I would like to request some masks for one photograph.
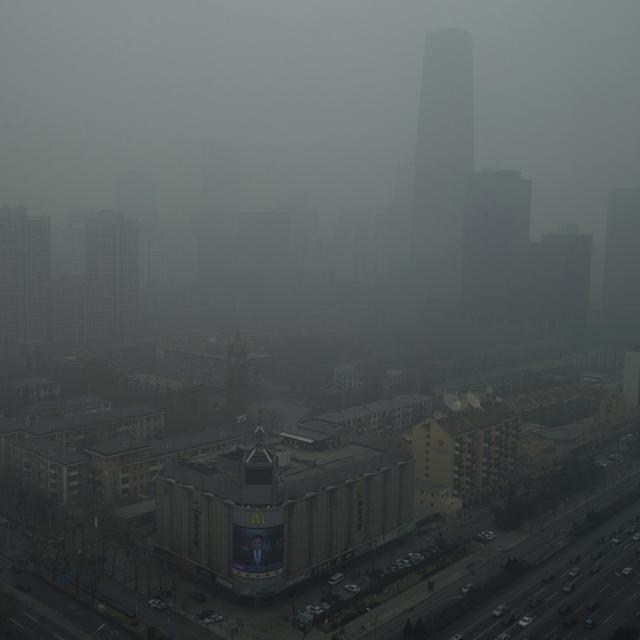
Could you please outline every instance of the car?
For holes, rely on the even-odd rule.
[[[533,621],[536,619],[535,616],[524,616],[518,620],[518,625],[521,629],[525,629],[533,624]]]
[[[503,632],[497,636],[495,640],[509,640],[511,635],[506,632]]]
[[[621,543],[621,539],[618,537],[613,537],[611,540],[611,544],[615,546],[619,545]]]
[[[576,625],[577,624],[577,620],[575,616],[571,616],[563,620],[563,625],[566,627],[571,627]]]
[[[515,614],[512,614],[507,616],[502,619],[502,624],[504,627],[508,627],[512,625],[516,622],[516,618]]]
[[[490,530],[487,530],[482,532],[484,536],[485,539],[489,541],[493,541],[494,540],[496,536],[495,532]]]
[[[640,533],[634,533],[633,537],[632,538],[634,542],[640,541]]]
[[[547,584],[553,581],[554,579],[554,574],[552,573],[548,574],[542,579],[543,584],[544,583]]]
[[[152,599],[147,602],[150,608],[155,611],[165,611],[170,607],[166,601],[157,599]]]
[[[589,601],[588,601],[586,605],[586,609],[590,611],[594,611],[599,607],[599,603],[597,601],[591,600]]]
[[[595,628],[596,624],[595,618],[591,616],[586,619],[584,623],[584,627],[587,629],[591,629]]]
[[[224,622],[224,618],[225,617],[220,614],[214,614],[210,619],[210,623],[217,624]]]
[[[16,589],[24,593],[31,593],[32,589],[29,585],[24,585],[19,583],[15,585]]]
[[[623,576],[630,576],[633,572],[633,568],[629,566],[627,566],[623,568],[621,572]]]
[[[492,615],[497,618],[502,617],[508,610],[507,606],[503,604],[498,606],[492,611]]]
[[[558,613],[562,615],[565,615],[573,611],[573,609],[572,605],[568,604],[564,604],[558,609]]]
[[[319,602],[316,604],[325,612],[330,610],[332,606],[330,603],[323,601]]]
[[[451,640],[463,640],[463,638],[462,634],[456,634],[449,639]]]
[[[355,594],[359,593],[361,589],[359,585],[353,584],[349,584],[345,585],[344,590],[348,591]]]
[[[572,592],[575,588],[575,583],[572,581],[568,581],[570,582],[565,583],[563,587],[563,592],[568,593]]]
[[[334,586],[338,584],[343,581],[345,577],[343,573],[337,573],[333,575],[327,581],[329,586]]]
[[[199,592],[192,592],[191,595],[192,600],[196,602],[200,602],[201,603],[206,602],[206,597],[203,593]]]
[[[536,608],[542,604],[542,598],[538,597],[534,597],[531,602],[530,604],[531,608]]]
[[[313,604],[306,607],[305,607],[304,611],[309,613],[309,614],[314,616],[314,617],[322,615],[325,612],[322,608],[315,604]]]
[[[575,578],[579,575],[580,571],[580,568],[578,567],[573,567],[568,573],[569,577],[574,578]]]
[[[466,583],[461,589],[461,593],[462,595],[466,595],[470,592],[474,585],[472,584],[474,583]]]
[[[535,616],[523,616],[518,622],[518,626],[522,628],[526,628],[530,626],[535,620]]]

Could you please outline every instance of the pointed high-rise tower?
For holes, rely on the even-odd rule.
[[[474,115],[473,56],[471,35],[465,31],[451,29],[428,33],[426,38],[417,134],[413,204],[414,210],[414,252],[415,276],[425,296],[457,300],[460,294],[464,195],[467,180],[474,167]]]

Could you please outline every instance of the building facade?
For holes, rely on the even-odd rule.
[[[413,530],[413,466],[409,448],[398,438],[351,440],[335,448],[298,449],[281,441],[264,443],[258,433],[255,446],[238,448],[200,465],[168,464],[158,482],[157,501],[157,545],[193,572],[208,575],[219,584],[240,595],[256,597],[273,595],[314,576],[329,573],[350,560]]]
[[[48,340],[50,336],[50,290],[51,268],[51,232],[50,217],[29,217],[24,207],[4,207],[0,209],[0,342],[8,340]]]

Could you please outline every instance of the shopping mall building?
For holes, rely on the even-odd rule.
[[[288,431],[267,436],[259,426],[250,443],[214,457],[206,455],[187,462],[169,462],[158,480],[157,497],[157,545],[179,563],[240,595],[256,597],[273,595],[316,575],[331,573],[351,559],[373,550],[412,531],[414,526],[413,509],[414,470],[410,447],[398,436],[352,436],[350,431],[329,423],[311,421]]]

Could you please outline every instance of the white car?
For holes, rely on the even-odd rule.
[[[153,598],[148,601],[148,605],[152,610],[159,611],[164,611],[168,609],[168,605],[165,601],[158,599]]]
[[[355,594],[355,593],[359,593],[361,589],[358,585],[354,584],[346,584],[344,588],[345,590]]]
[[[518,621],[518,625],[522,628],[526,628],[530,626],[534,621],[536,617],[530,616],[525,616]]]
[[[462,587],[461,592],[462,595],[467,595],[473,587],[473,583],[467,583]]]
[[[633,568],[628,566],[622,569],[622,575],[624,576],[628,576],[632,574],[633,572]]]
[[[451,640],[463,640],[463,636],[460,634],[456,634],[449,639]]]
[[[490,541],[494,540],[496,536],[495,532],[494,532],[490,530],[487,530],[482,532],[483,536],[489,541]]]
[[[580,572],[580,569],[577,567],[575,567],[571,569],[568,574],[571,578],[574,578],[578,576]]]
[[[638,532],[634,534],[632,538],[634,542],[635,540],[636,542],[640,540],[640,532]]]
[[[504,632],[497,636],[496,640],[509,640],[510,638],[510,634]]]
[[[499,606],[495,608],[492,612],[493,616],[498,618],[502,616],[506,613],[508,609],[507,609],[506,605],[499,605]]]
[[[306,607],[305,607],[304,611],[308,613],[313,616],[319,616],[323,614],[324,610],[320,607],[317,605],[313,604]]]

